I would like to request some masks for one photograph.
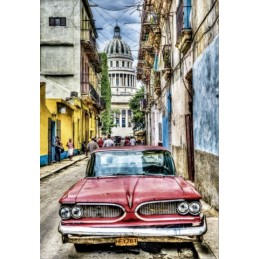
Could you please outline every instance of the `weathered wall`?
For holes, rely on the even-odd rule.
[[[40,72],[42,77],[53,81],[61,85],[69,91],[77,91],[80,96],[80,6],[81,2],[62,0],[42,0],[40,13],[41,47]],[[52,85],[51,87],[46,79],[46,98],[60,98],[65,99],[66,95],[56,91],[56,89],[52,90]],[[66,26],[49,26],[49,17],[66,17]]]
[[[187,179],[188,179],[188,172],[187,155],[187,151],[186,146],[174,146],[173,144],[172,149],[172,153],[175,163],[175,164],[177,171],[177,175],[180,175]]]
[[[195,62],[193,68],[193,87],[194,91],[193,102],[193,115],[195,159],[195,183],[197,188],[202,194],[205,199],[212,205],[218,208],[218,167],[219,145],[219,101],[218,97],[219,71],[218,65],[219,55],[219,39],[217,36],[212,43],[208,46]]]
[[[219,98],[218,100],[219,91],[218,87],[219,81],[219,70],[218,66],[219,54],[219,38],[217,37],[208,47],[199,58],[195,61],[193,68],[193,86],[194,90],[193,103],[194,135],[194,145],[196,149],[212,153],[218,155],[219,143],[219,134],[218,130],[219,124],[219,117],[218,119],[219,111]]]
[[[208,202],[211,206],[218,210],[219,208],[219,156],[205,152],[197,150],[196,149],[194,154],[195,160],[195,186],[200,193],[202,193],[203,199]]]
[[[51,113],[47,107],[46,105],[45,94],[45,83],[41,83],[40,86],[40,165],[47,165],[48,163],[48,138],[48,119],[51,118],[52,118]]]

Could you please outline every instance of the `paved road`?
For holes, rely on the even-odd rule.
[[[57,229],[60,219],[58,213],[60,205],[59,205],[58,200],[66,190],[80,178],[84,177],[84,175],[86,164],[86,160],[83,160],[62,171],[42,180],[41,181],[41,212],[40,216],[41,226],[41,231],[40,235],[41,239],[41,246],[40,251],[41,255],[40,259],[55,259],[76,258],[99,259],[160,259],[197,258],[197,254],[192,244],[171,244],[167,245],[165,244],[159,247],[154,244],[152,246],[144,245],[140,247],[126,248],[120,248],[108,246],[90,246],[88,252],[82,253],[77,253],[74,248],[74,245],[69,243],[63,245],[61,241],[61,236]]]

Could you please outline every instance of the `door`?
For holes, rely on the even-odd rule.
[[[55,142],[55,122],[53,121],[49,118],[48,119],[48,164],[51,164],[54,159],[55,151],[55,147],[53,145]]]
[[[194,181],[195,172],[194,171],[194,152],[193,133],[193,123],[192,116],[193,115],[189,114],[185,116],[186,131],[187,149],[187,153],[188,171],[188,176],[191,181]]]

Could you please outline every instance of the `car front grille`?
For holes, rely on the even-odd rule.
[[[140,214],[145,215],[164,215],[173,214],[177,214],[176,207],[176,202],[169,201],[171,202],[156,202],[146,203],[140,206],[137,212]]]
[[[123,210],[120,207],[112,205],[85,205],[83,206],[84,212],[84,217],[89,218],[116,218],[122,215],[123,214]]]

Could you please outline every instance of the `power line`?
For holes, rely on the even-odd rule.
[[[126,6],[120,9],[110,9],[99,5],[95,3],[91,0],[88,0],[95,5],[95,6],[108,11],[119,11],[128,10],[128,9],[133,7],[131,6]],[[132,4],[131,4],[132,6],[135,1],[136,0],[134,0]]]

